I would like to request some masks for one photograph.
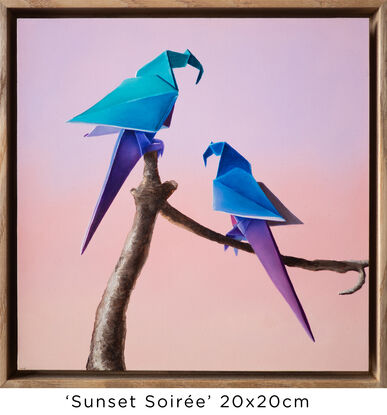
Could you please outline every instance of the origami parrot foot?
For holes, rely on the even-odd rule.
[[[236,223],[231,230],[225,235],[235,240],[241,241],[246,239],[243,234],[238,227],[238,226]],[[234,252],[237,257],[238,254],[238,249],[236,248],[234,248]],[[224,245],[224,251],[226,251],[229,247],[228,245]],[[233,217],[234,216],[231,216],[232,220],[232,223],[234,223]]]
[[[146,149],[145,153],[155,151],[157,151],[158,157],[160,157],[163,155],[164,149],[164,144],[162,140],[157,139],[153,139],[153,140],[148,146]]]

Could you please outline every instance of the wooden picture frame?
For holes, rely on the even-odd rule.
[[[254,0],[243,1],[235,0],[190,0],[188,9],[187,2],[168,0],[135,1],[103,0],[98,2],[98,9],[94,8],[93,2],[65,0],[38,2],[26,0],[0,0],[0,106],[0,385],[6,387],[251,387],[387,387],[387,225],[386,221],[387,191],[387,88],[386,80],[387,61],[387,5],[378,0],[328,0],[321,2],[310,0],[287,1],[283,0],[268,1]],[[17,369],[17,300],[16,271],[16,41],[16,19],[21,17],[110,17],[153,16],[193,17],[219,16],[226,17],[364,17],[370,18],[370,260],[369,279],[370,283],[369,340],[370,359],[369,372],[293,372],[289,373],[269,372],[115,372],[65,371],[26,371]]]

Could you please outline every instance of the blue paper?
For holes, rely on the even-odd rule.
[[[205,165],[208,158],[213,154],[220,156],[220,160],[217,175],[213,182],[214,195],[213,202],[213,206],[214,210],[223,211],[235,216],[263,219],[274,221],[284,221],[284,220],[262,190],[252,175],[250,163],[239,153],[226,142],[211,143],[203,155]]]
[[[95,124],[149,132],[157,132],[162,126],[172,110],[178,95],[178,89],[172,68],[183,67],[189,64],[199,70],[198,83],[202,75],[203,69],[199,61],[188,50],[183,54],[170,51],[166,51],[138,71],[136,77],[126,79],[114,90],[94,105],[82,113],[69,120],[69,122],[78,122]]]
[[[209,156],[214,154],[220,156],[219,166],[216,177],[213,181],[213,209],[231,214],[233,228],[225,235],[238,241],[247,240],[264,267],[268,275],[291,308],[310,338],[314,341],[313,334],[302,306],[298,298],[283,262],[276,243],[269,227],[270,223],[301,223],[298,219],[273,195],[267,187],[258,183],[253,176],[250,163],[226,142],[211,143],[203,155],[205,165]],[[236,255],[238,250],[234,249]],[[281,215],[277,209],[281,210]],[[225,245],[225,250],[229,247]]]
[[[167,50],[139,70],[135,78],[126,79],[114,90],[90,108],[68,121],[92,124],[97,126],[86,136],[91,137],[117,133],[118,137],[107,175],[85,236],[81,251],[83,253],[104,216],[127,177],[140,158],[147,152],[156,151],[160,157],[163,153],[164,147],[163,142],[155,138],[157,130],[170,127],[173,112],[178,93],[178,89],[173,71],[174,68],[183,67],[188,64],[198,69],[199,73],[196,83],[200,80],[203,73],[203,67],[188,49],[183,54]]]

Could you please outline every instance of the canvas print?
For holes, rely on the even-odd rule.
[[[18,19],[18,84],[18,369],[261,371],[368,371],[368,292],[369,116],[368,19],[245,19],[195,18],[167,19],[125,18],[121,19]]]

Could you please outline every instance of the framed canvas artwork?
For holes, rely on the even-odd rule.
[[[120,13],[116,10],[52,13],[8,12],[9,86],[16,87],[8,96],[9,153],[8,192],[9,254],[7,311],[6,382],[9,386],[105,386],[180,386],[258,386],[374,386],[383,384],[383,343],[380,329],[383,325],[381,279],[383,229],[380,212],[383,207],[380,187],[384,114],[379,92],[382,87],[382,51],[384,9],[355,9],[302,13],[241,9],[239,14],[224,10],[189,12],[157,10]]]

